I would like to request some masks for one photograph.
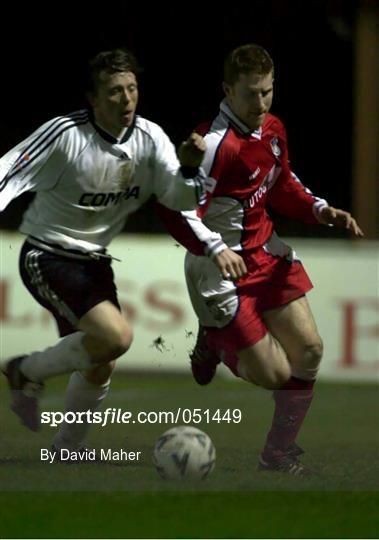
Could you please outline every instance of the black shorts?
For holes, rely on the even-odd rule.
[[[92,308],[104,301],[108,300],[120,310],[111,262],[110,258],[102,258],[95,260],[91,258],[80,260],[46,251],[26,241],[21,250],[19,262],[19,268],[23,283],[36,300],[53,314],[61,337],[77,331],[78,321]]]

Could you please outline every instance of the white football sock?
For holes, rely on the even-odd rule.
[[[105,383],[101,385],[96,385],[88,381],[80,372],[76,371],[71,375],[66,393],[65,408],[65,412],[94,411],[98,408],[108,392],[110,383],[110,379]],[[53,445],[59,449],[64,448],[70,450],[76,450],[82,445],[91,424],[86,421],[84,414],[81,419],[83,423],[78,422],[72,423],[63,422],[58,433],[53,440]]]
[[[38,382],[53,376],[78,370],[85,370],[95,365],[88,352],[84,347],[83,342],[84,332],[76,332],[61,339],[56,345],[49,347],[43,351],[35,352],[29,355],[22,361],[21,368],[22,373],[30,380]]]

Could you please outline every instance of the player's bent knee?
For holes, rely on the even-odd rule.
[[[100,341],[105,352],[103,361],[107,363],[118,358],[124,354],[129,349],[133,339],[133,335],[130,328],[113,328],[106,331],[103,336],[98,336],[98,340]]]
[[[318,341],[312,343],[305,346],[303,351],[304,363],[308,366],[312,368],[318,367],[321,361],[323,353],[323,344],[320,338]]]
[[[115,332],[113,336],[110,336],[109,342],[110,353],[113,359],[115,359],[124,354],[130,348],[133,338],[131,330],[124,330],[119,332]]]
[[[292,371],[294,376],[306,380],[312,380],[316,379],[323,353],[323,344],[320,337],[318,340],[303,346],[297,358],[292,363]]]

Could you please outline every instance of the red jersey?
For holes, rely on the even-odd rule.
[[[250,251],[264,245],[273,233],[273,222],[266,209],[272,208],[281,215],[308,223],[317,223],[321,221],[318,217],[320,210],[327,205],[326,201],[316,197],[306,188],[302,184],[289,167],[286,131],[281,121],[271,114],[267,114],[262,127],[252,132],[237,118],[224,100],[221,104],[220,111],[214,121],[202,125],[196,130],[205,138],[207,149],[202,166],[207,176],[206,194],[196,211],[176,213],[160,208],[160,212],[170,233],[191,252],[198,255],[215,255],[227,247],[246,254]]]

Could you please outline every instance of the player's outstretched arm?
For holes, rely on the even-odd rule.
[[[193,132],[186,141],[181,144],[178,150],[178,156],[181,166],[186,167],[198,167],[201,165],[206,149],[206,144],[204,138],[200,135],[194,132]]]
[[[344,228],[353,232],[355,236],[361,237],[365,235],[364,234],[354,218],[353,218],[349,212],[329,206],[326,206],[320,210],[320,216],[323,222],[333,225],[337,227]]]

